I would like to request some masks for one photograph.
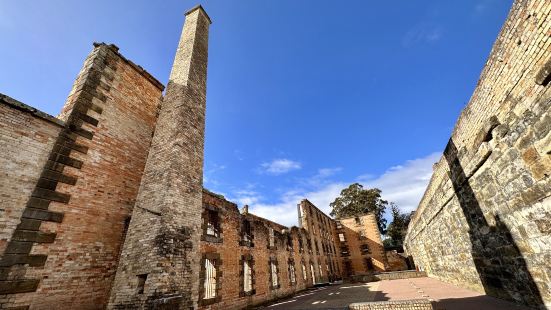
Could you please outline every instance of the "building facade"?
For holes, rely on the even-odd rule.
[[[237,205],[203,188],[202,177],[206,96],[206,75],[210,18],[200,5],[186,13],[186,18],[168,85],[163,97],[164,86],[141,67],[124,57],[115,45],[96,43],[88,56],[58,117],[50,116],[5,95],[0,95],[0,164],[3,170],[0,180],[0,309],[188,309],[192,308],[237,309],[282,297],[318,284],[327,283],[353,275],[385,270],[386,263],[379,255],[382,245],[371,215],[360,217],[365,234],[352,224],[345,232],[347,240],[339,241],[340,225],[348,227],[348,218],[338,224],[305,199],[300,203],[298,227],[287,227],[249,213],[247,206],[240,212]],[[373,259],[373,266],[360,263],[368,257]],[[360,234],[372,241],[356,241]],[[369,251],[362,250],[362,244],[368,244]]]

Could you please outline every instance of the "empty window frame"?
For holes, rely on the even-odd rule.
[[[307,281],[307,270],[305,265],[304,262],[301,262],[302,269],[303,279],[305,281]]]
[[[288,263],[289,278],[291,285],[292,285],[296,283],[296,275],[294,262],[291,258],[290,260],[289,258]]]
[[[138,281],[137,290],[137,294],[142,294],[144,293],[145,285],[147,278],[148,275],[146,274],[140,274],[142,275],[137,275]]]
[[[339,239],[341,242],[345,242],[346,241],[345,236],[343,233],[339,233]]]
[[[253,235],[251,221],[247,220],[248,219],[243,219],[241,223],[241,239],[239,242],[240,245],[245,246],[253,247],[254,246],[253,241]]]
[[[204,290],[203,299],[206,300],[213,299],[217,297],[217,274],[216,259],[210,258],[205,258],[204,261],[205,274],[204,281],[203,286],[204,284]]]
[[[348,247],[341,247],[340,252],[341,256],[349,256],[350,254],[349,255],[349,251]]]
[[[271,288],[274,289],[279,288],[278,268],[277,264],[277,260],[273,259],[269,261],[270,270],[270,274]]]
[[[204,233],[207,235],[215,237],[220,237],[220,230],[219,215],[217,211],[216,210],[206,209],[205,212],[205,219],[204,217],[205,224],[205,228]]]
[[[253,276],[252,261],[253,260],[249,259],[247,260],[243,260],[243,291],[246,293],[250,293],[253,289]]]
[[[271,248],[275,247],[275,234],[274,229],[270,227],[268,230],[269,230],[268,243],[268,247]]]
[[[372,271],[374,270],[374,266],[372,260],[372,258],[370,257],[366,258],[365,257],[365,262],[366,270],[368,271]]]
[[[287,250],[289,251],[293,251],[293,243],[292,238],[290,233],[289,232],[286,236],[287,240]]]

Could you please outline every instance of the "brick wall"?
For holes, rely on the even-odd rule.
[[[314,240],[318,240],[319,233],[315,235],[305,229],[294,226],[290,228],[257,216],[246,211],[240,213],[236,205],[226,200],[222,196],[203,190],[203,213],[201,245],[201,256],[219,259],[221,275],[219,274],[217,296],[212,300],[206,300],[200,295],[199,303],[202,308],[219,309],[239,309],[249,306],[257,305],[272,300],[284,297],[312,286],[316,283],[321,283],[340,278],[341,274],[338,270],[339,261],[335,258],[333,253],[323,252],[321,248],[318,255],[315,249]],[[241,265],[244,257],[252,258],[254,262],[253,273],[253,291],[248,293],[243,291],[243,269]],[[206,234],[208,218],[214,215],[219,226],[216,230],[219,234],[215,237]],[[277,262],[279,286],[273,287],[269,265],[270,261]],[[246,220],[250,225],[252,238],[247,239],[243,238]],[[291,282],[289,263],[293,264],[295,271],[295,283]],[[274,242],[270,247],[270,228],[273,232]],[[201,278],[199,284],[200,292],[205,278]],[[334,263],[327,274],[327,264]],[[307,245],[307,240],[311,240],[311,250]],[[322,274],[319,273],[319,266],[322,266]],[[302,271],[306,269],[306,277]]]
[[[8,295],[2,295],[1,304],[15,306],[30,306],[34,309],[71,308],[105,308],[116,267],[125,223],[131,212],[138,189],[156,119],[157,112],[163,86],[143,70],[120,55],[116,47],[97,43],[94,49],[87,58],[69,96],[61,115],[64,124],[54,141],[46,141],[40,158],[28,166],[35,165],[40,173],[39,179],[34,182],[31,197],[26,201],[25,211],[15,232],[11,235],[8,245],[19,250],[18,254],[3,254],[2,261],[7,281],[2,282]],[[32,258],[34,263],[24,265],[24,257]],[[31,246],[30,251],[26,252],[22,245]],[[52,130],[48,124],[43,130]],[[37,263],[36,258],[45,259]]]
[[[45,163],[57,137],[63,126],[63,122],[53,117],[42,113],[24,104],[4,95],[0,94],[0,144],[2,151],[0,155],[0,167],[2,167],[0,181],[0,253],[4,253],[6,246],[19,222],[26,204],[39,178]]]
[[[140,307],[157,307],[188,308],[197,306],[199,290],[198,285],[201,259],[199,249],[202,203],[202,191],[207,70],[209,18],[199,5],[186,13],[186,18],[169,81],[159,114],[158,120],[129,228],[124,244],[110,300],[109,308]],[[145,277],[145,289],[136,289]]]
[[[520,0],[515,2],[490,54],[470,101],[461,114],[442,158],[434,166],[434,172],[429,185],[409,226],[405,244],[406,251],[413,256],[416,264],[430,275],[451,283],[484,292],[490,295],[535,307],[551,308],[551,260],[549,254],[551,250],[551,139],[550,126],[551,91],[549,85],[551,62],[550,32],[551,24],[551,2],[542,0]]]
[[[362,216],[337,219],[340,224],[337,228],[337,239],[340,244],[339,252],[341,251],[343,272],[349,276],[364,275],[379,271],[384,271],[388,269],[388,264],[381,238],[376,221],[375,215],[370,213]],[[341,243],[339,233],[344,235],[345,241]],[[344,250],[349,254],[343,255]]]
[[[316,206],[306,199],[300,202],[298,209],[300,227],[304,229],[307,234],[307,239],[310,240],[312,245],[313,259],[316,270],[316,283],[328,282],[342,278],[340,263],[340,255],[336,233],[336,225],[335,221],[316,207]],[[320,276],[319,266],[321,266],[322,272]]]

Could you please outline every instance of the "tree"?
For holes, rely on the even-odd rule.
[[[402,245],[407,232],[407,228],[412,216],[413,212],[409,213],[410,214],[401,213],[395,203],[391,203],[391,213],[393,217],[392,221],[389,225],[387,230],[387,234],[392,240],[392,244],[400,246]]]
[[[387,221],[383,217],[388,201],[381,199],[381,190],[376,188],[368,189],[364,189],[362,185],[358,183],[354,183],[341,191],[340,196],[335,199],[330,205],[332,209],[330,214],[338,218],[357,216],[365,214],[370,212],[374,213],[377,220],[378,228],[381,234],[384,234]]]

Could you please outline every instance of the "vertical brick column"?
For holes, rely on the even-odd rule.
[[[136,203],[122,252],[114,284],[111,293],[109,308],[131,307],[136,308],[161,307],[187,309],[197,305],[198,295],[200,263],[199,246],[201,230],[202,190],[206,93],[206,81],[208,46],[208,31],[211,21],[201,6],[197,6],[186,13],[186,20],[180,40],[166,93],[162,105]]]

